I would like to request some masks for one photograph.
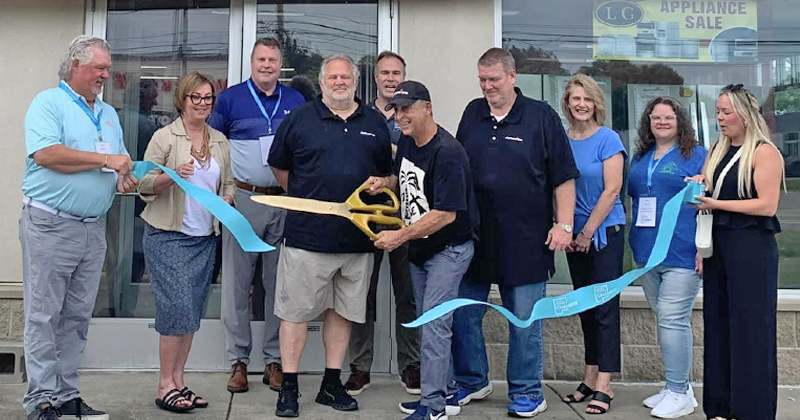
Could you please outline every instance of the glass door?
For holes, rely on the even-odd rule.
[[[281,82],[288,83],[298,76],[308,77],[314,87],[322,58],[333,53],[348,53],[361,66],[360,97],[370,100],[374,97],[372,62],[379,49],[392,48],[391,6],[389,1],[258,2],[253,0],[96,0],[92,11],[87,14],[87,32],[107,39],[112,49],[113,68],[102,97],[117,110],[123,129],[126,147],[135,160],[141,160],[154,132],[172,122],[177,116],[172,101],[179,77],[190,71],[198,71],[213,79],[218,92],[250,77],[249,55],[257,36],[273,36],[284,42],[284,73]],[[158,368],[158,335],[153,328],[155,304],[142,250],[143,220],[139,217],[145,205],[135,194],[117,195],[107,217],[108,250],[83,364],[84,368],[115,369]],[[221,296],[219,269],[221,260],[218,254],[214,278],[187,368],[203,370],[223,370],[229,367],[225,351],[225,336],[219,321]],[[390,371],[392,310],[389,283],[387,278],[382,280],[378,303],[380,313],[376,333],[375,371]],[[263,334],[263,288],[257,282],[251,294],[253,342],[261,342]],[[317,354],[307,351],[303,369],[322,370],[324,366]],[[321,331],[319,324],[310,326],[309,348],[323,348],[313,337]]]

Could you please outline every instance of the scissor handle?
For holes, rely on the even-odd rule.
[[[382,214],[375,214],[353,213],[351,215],[351,221],[361,230],[370,237],[370,239],[374,241],[378,239],[378,236],[372,230],[369,225],[370,222],[383,225],[393,225],[401,228],[405,226],[402,220],[396,217],[387,216]]]
[[[381,204],[367,204],[360,198],[360,193],[370,188],[368,184],[363,184],[355,190],[345,202],[350,210],[364,211],[372,213],[375,215],[382,215],[385,213],[397,213],[400,207],[399,201],[395,194],[389,189],[384,187],[381,191],[389,196],[393,202],[392,206]]]

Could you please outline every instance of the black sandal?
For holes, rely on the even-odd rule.
[[[188,387],[184,387],[181,391],[182,394],[186,400],[190,401],[195,408],[207,408],[209,405],[208,401],[201,403],[196,402],[199,399],[204,400],[204,398],[191,391]]]
[[[176,389],[172,389],[165,395],[163,399],[155,399],[155,405],[164,410],[177,413],[185,413],[194,409],[194,406],[182,406],[176,405],[181,401],[190,401],[185,398],[181,390]]]
[[[606,394],[600,391],[596,391],[594,395],[593,401],[601,402],[608,404],[608,408],[604,408],[599,406],[595,404],[589,404],[586,409],[593,409],[599,411],[598,413],[586,411],[586,414],[598,415],[607,413],[611,408],[611,402],[613,398]]]
[[[588,398],[595,394],[595,391],[590,388],[582,382],[575,390],[583,395],[583,397],[579,399],[575,398],[574,393],[571,393],[566,397],[567,401],[561,400],[565,403],[570,404],[576,403],[580,403],[584,401]]]

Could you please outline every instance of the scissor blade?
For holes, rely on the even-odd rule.
[[[250,198],[255,202],[275,207],[296,211],[319,214],[334,215],[341,216],[346,218],[350,218],[350,212],[345,203],[337,203],[318,200],[284,196],[277,196],[255,195]]]

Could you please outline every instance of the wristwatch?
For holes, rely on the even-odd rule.
[[[573,231],[573,226],[568,224],[562,223],[557,222],[554,224],[562,228],[566,233],[570,233],[570,235]]]

